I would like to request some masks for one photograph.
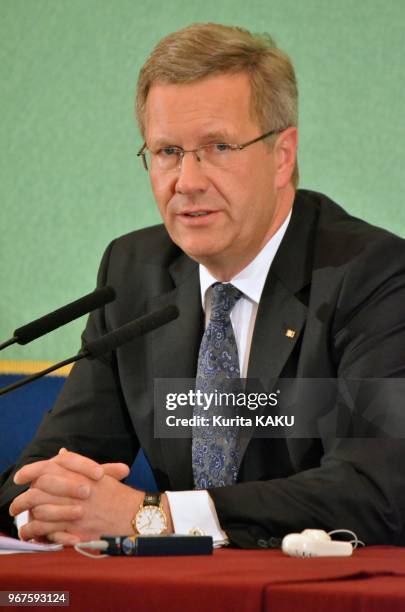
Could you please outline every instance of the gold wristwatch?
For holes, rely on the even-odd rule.
[[[145,493],[144,500],[135,516],[131,521],[132,528],[134,529],[135,533],[142,535],[159,535],[163,533],[167,530],[167,518],[161,503],[161,493]]]

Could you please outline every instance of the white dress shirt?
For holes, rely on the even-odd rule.
[[[269,270],[287,228],[291,215],[291,211],[283,224],[262,249],[253,261],[229,281],[242,292],[242,296],[235,305],[230,316],[234,331],[238,350],[241,377],[246,379],[252,338],[260,299]],[[184,534],[197,530],[213,537],[215,546],[220,546],[227,543],[227,535],[221,530],[213,501],[206,490],[197,491],[182,491],[178,492],[166,491],[171,512],[175,533]],[[201,295],[205,316],[205,327],[207,327],[210,319],[211,309],[211,286],[217,281],[203,265],[199,266]]]

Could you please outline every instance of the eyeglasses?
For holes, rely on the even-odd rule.
[[[206,168],[226,168],[230,167],[237,162],[237,157],[236,153],[257,142],[276,134],[280,133],[287,128],[283,128],[264,133],[264,134],[243,144],[238,144],[216,143],[204,145],[195,149],[185,151],[182,147],[172,146],[163,147],[155,152],[150,151],[145,143],[136,155],[142,157],[143,165],[146,171],[152,170],[163,173],[168,172],[175,171],[181,168],[183,158],[186,153],[194,153],[198,161]]]

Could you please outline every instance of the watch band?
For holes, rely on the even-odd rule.
[[[161,497],[161,493],[145,493],[145,495],[144,500],[142,505],[145,506],[150,506],[148,505],[156,506],[160,506]]]

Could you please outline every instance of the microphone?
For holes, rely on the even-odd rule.
[[[115,349],[127,342],[135,338],[143,335],[177,318],[179,314],[178,308],[172,304],[146,315],[142,316],[95,340],[86,344],[82,350],[83,356],[88,358],[93,359],[104,353]]]
[[[0,350],[15,343],[24,345],[88,313],[114,300],[115,298],[115,291],[110,287],[104,287],[98,289],[87,295],[31,322],[15,330],[12,337],[8,340],[0,344]]]
[[[106,352],[113,350],[135,338],[143,335],[162,326],[178,317],[179,311],[177,307],[173,305],[169,305],[153,312],[124,325],[113,331],[99,338],[84,345],[77,355],[57,363],[50,367],[25,378],[21,379],[10,385],[4,387],[0,389],[0,396],[31,382],[64,366],[75,362],[85,358],[93,359]]]

